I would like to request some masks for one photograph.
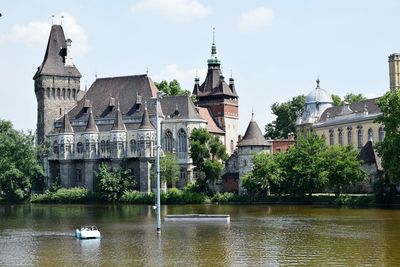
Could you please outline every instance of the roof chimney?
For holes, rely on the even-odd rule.
[[[68,67],[73,67],[74,65],[72,61],[71,46],[72,40],[68,38],[66,41],[67,51],[65,59],[65,66]]]

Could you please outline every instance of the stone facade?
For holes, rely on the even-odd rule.
[[[66,40],[61,25],[53,25],[51,30],[47,48],[43,62],[34,76],[36,97],[38,102],[37,144],[42,144],[46,139],[50,145],[50,152],[44,160],[45,171],[50,183],[56,179],[65,187],[81,186],[93,190],[97,190],[98,182],[96,174],[101,164],[106,164],[112,168],[118,168],[122,162],[131,170],[136,181],[135,188],[146,193],[152,191],[151,174],[151,166],[154,161],[156,148],[156,116],[160,122],[162,152],[176,154],[180,168],[180,178],[176,186],[182,187],[193,180],[193,166],[189,151],[189,139],[191,131],[196,128],[205,128],[225,142],[226,136],[232,141],[237,131],[237,98],[236,93],[228,98],[209,99],[209,103],[203,98],[202,103],[205,107],[196,107],[189,96],[168,96],[161,99],[157,108],[154,99],[157,93],[157,89],[151,79],[146,75],[136,75],[119,77],[99,78],[83,93],[80,89],[80,73],[72,62],[70,38]],[[216,105],[223,110],[214,121],[211,106]],[[228,122],[229,126],[226,131],[219,127],[217,121],[225,125],[227,115],[234,119]],[[233,140],[233,144],[232,151],[237,144]],[[235,88],[233,84],[228,88]],[[233,106],[233,111],[228,107]]]

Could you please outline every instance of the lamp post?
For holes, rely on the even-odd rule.
[[[155,97],[153,99],[155,98],[156,102],[156,139],[157,137],[156,144],[156,191],[157,197],[156,204],[157,224],[156,228],[157,232],[157,234],[161,234],[161,212],[160,205],[161,207],[160,198],[160,147],[161,139],[159,118],[158,113],[158,107],[159,101],[165,94],[165,93],[161,91],[157,91],[157,96]]]

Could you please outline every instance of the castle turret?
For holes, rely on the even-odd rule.
[[[71,125],[68,114],[66,112],[63,118],[63,123],[62,127],[58,136],[58,142],[60,146],[59,152],[59,158],[62,159],[71,159],[73,151],[74,143],[74,131],[72,126]]]
[[[228,85],[225,80],[221,70],[221,63],[217,55],[217,50],[215,40],[215,35],[213,32],[213,41],[211,47],[211,57],[207,60],[208,66],[207,75],[204,82],[199,87],[197,79],[195,82],[193,93],[198,99],[198,106],[207,108],[214,118],[216,123],[225,133],[223,141],[228,154],[232,154],[236,147],[238,132],[238,97],[233,82],[233,78],[230,79],[230,84]]]
[[[97,126],[95,122],[93,112],[91,106],[89,113],[88,120],[85,131],[84,132],[85,146],[86,158],[89,159],[95,159],[97,154],[98,143],[98,139],[99,131]]]
[[[38,68],[33,78],[36,96],[38,105],[37,110],[37,143],[41,144],[46,136],[53,129],[54,123],[57,119],[61,117],[73,107],[81,97],[80,88],[80,82],[81,74],[72,62],[71,52],[71,39],[66,40],[62,26],[58,25],[53,25],[51,29],[46,50],[42,64]]]
[[[113,157],[118,158],[123,158],[125,154],[127,137],[126,128],[125,124],[123,123],[121,110],[120,109],[120,104],[118,100],[116,115],[114,122],[111,132],[111,139],[113,146],[112,153]]]
[[[389,67],[390,85],[390,90],[396,90],[400,89],[400,54],[394,53],[396,54],[391,54],[388,59],[389,59]]]

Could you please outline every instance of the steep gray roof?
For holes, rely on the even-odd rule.
[[[177,119],[203,119],[198,112],[191,99],[189,96],[165,96],[160,100],[162,110],[164,115],[168,118]]]
[[[34,79],[42,75],[52,75],[72,77],[76,77],[80,78],[81,74],[75,66],[65,67],[65,59],[67,51],[66,42],[64,32],[62,26],[58,25],[52,25],[44,58],[42,64],[39,66],[37,71],[33,78]]]
[[[373,143],[370,141],[368,141],[363,147],[360,152],[358,158],[361,160],[365,163],[370,164],[375,164],[377,170],[379,171],[383,171],[382,162],[381,164],[381,159],[374,148]]]
[[[97,120],[105,119],[110,120],[110,124],[98,124],[99,131],[107,131],[113,129],[114,124],[118,124],[114,127],[121,128],[123,122],[127,130],[138,129],[140,125],[140,121],[144,112],[144,101],[151,98],[156,95],[157,89],[151,79],[146,75],[136,75],[132,76],[128,76],[104,78],[98,78],[91,86],[84,97],[68,113],[71,122],[76,121],[88,121],[89,117],[88,106],[85,102],[90,104],[94,119]],[[72,123],[75,132],[84,132],[86,127],[76,126]],[[155,115],[155,105],[149,105],[148,112]],[[119,101],[120,115],[118,115],[118,110],[115,104],[109,104]],[[124,123],[124,119],[128,119],[132,122]],[[55,128],[55,133],[59,130]],[[112,101],[109,99],[115,99]]]
[[[118,108],[116,114],[117,115],[114,121],[114,123],[112,129],[113,130],[126,130],[125,124],[123,123],[122,116],[119,106],[119,104],[118,103]]]
[[[90,109],[89,117],[88,120],[87,125],[85,129],[85,132],[98,132],[98,128],[95,122],[93,114],[92,109]]]
[[[381,111],[379,107],[377,106],[376,101],[380,98],[373,98],[371,99],[364,100],[357,102],[355,102],[349,105],[345,105],[332,107],[325,110],[321,116],[318,122],[319,123],[321,123],[333,118],[335,118],[346,115],[355,114],[363,114],[367,110],[369,115],[376,114],[380,113]]]
[[[195,86],[193,92],[198,97],[214,95],[225,95],[234,97],[238,97],[234,86],[229,86],[222,77],[224,77],[223,76],[220,69],[218,68],[209,68],[204,82],[199,86]]]
[[[147,109],[147,107],[145,107],[144,112],[142,118],[141,125],[140,123],[139,129],[155,129],[151,123],[149,117]]]
[[[252,119],[249,124],[245,133],[244,137],[238,142],[238,146],[269,146],[269,144],[265,138],[264,137],[257,123]]]
[[[60,133],[73,133],[74,131],[71,125],[69,118],[68,113],[66,113],[63,118],[63,125],[60,131]]]

